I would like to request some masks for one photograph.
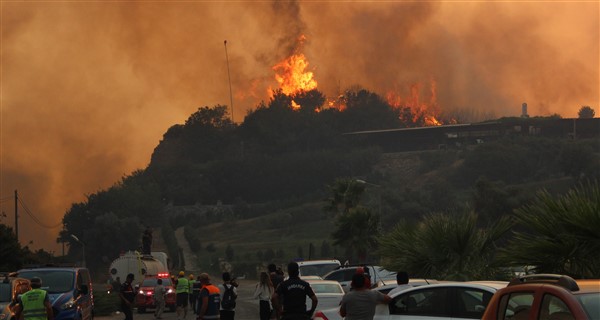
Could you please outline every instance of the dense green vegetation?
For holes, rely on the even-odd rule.
[[[600,145],[597,140],[578,140],[523,136],[511,136],[450,149],[385,154],[377,147],[350,140],[343,132],[420,126],[407,113],[409,108],[393,109],[379,96],[366,90],[357,89],[344,95],[346,109],[323,108],[325,97],[316,90],[289,97],[277,91],[268,103],[262,103],[239,124],[230,122],[226,106],[201,107],[183,123],[170,127],[154,151],[149,166],[124,177],[112,187],[87,196],[86,201],[73,204],[64,217],[65,229],[56,240],[69,243],[69,259],[75,260],[80,251],[69,235],[75,233],[86,245],[86,261],[93,270],[104,273],[109,263],[123,250],[138,250],[145,225],[158,231],[176,269],[182,264],[181,249],[174,232],[180,228],[198,261],[186,261],[186,267],[217,272],[223,268],[233,268],[234,273],[254,276],[258,267],[272,261],[282,263],[295,258],[338,258],[343,261],[381,262],[395,269],[402,268],[414,274],[458,279],[491,277],[501,273],[503,267],[532,262],[519,259],[497,259],[501,248],[525,236],[519,232],[528,231],[524,212],[540,201],[535,194],[545,189],[546,201],[560,197],[584,181],[598,182],[600,174]],[[558,270],[588,276],[582,269],[548,267],[538,260],[536,264],[547,270]],[[394,254],[409,249],[414,252],[400,259]],[[292,100],[304,106],[298,110],[290,108]],[[24,261],[5,260],[8,268]],[[6,246],[23,257],[20,247]],[[0,235],[10,237],[11,230],[1,230]],[[591,236],[588,240],[597,246],[599,239]],[[585,219],[595,219],[598,215],[588,214]],[[485,269],[497,265],[499,269]]]

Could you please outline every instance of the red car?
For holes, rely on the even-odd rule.
[[[176,305],[176,292],[172,282],[167,273],[154,276],[147,276],[142,282],[137,289],[138,292],[135,298],[135,304],[139,313],[143,313],[150,308],[156,308],[156,304],[154,300],[154,288],[156,287],[158,279],[162,279],[162,283],[167,292],[165,300],[165,306],[171,311],[175,311]]]
[[[592,320],[600,319],[600,279],[578,280],[563,275],[539,274],[537,275],[527,275],[512,280],[507,287],[499,290],[494,294],[488,305],[482,318],[488,320]]]

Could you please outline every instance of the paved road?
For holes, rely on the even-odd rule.
[[[259,313],[258,300],[254,300],[252,297],[254,290],[254,286],[257,281],[251,280],[238,280],[239,284],[235,320],[255,320],[259,319]],[[139,314],[134,311],[133,320],[154,320],[153,310],[148,310],[150,311],[144,314]],[[95,320],[123,320],[125,315],[116,313],[109,316],[95,317]],[[163,314],[163,320],[177,320],[176,312],[167,312]],[[195,320],[195,316],[189,313],[185,320]]]

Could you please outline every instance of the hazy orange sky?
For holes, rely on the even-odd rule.
[[[73,203],[84,201],[86,195],[109,187],[125,175],[147,166],[152,152],[170,126],[181,123],[199,107],[230,104],[224,40],[227,44],[236,123],[242,121],[247,111],[266,98],[268,87],[277,87],[272,67],[290,54],[300,34],[306,36],[303,50],[320,91],[331,97],[356,84],[383,95],[391,90],[405,94],[411,84],[436,81],[440,109],[468,108],[499,116],[520,114],[523,101],[528,103],[530,116],[557,114],[574,118],[582,105],[591,105],[599,115],[599,28],[600,5],[598,1],[467,1],[463,2],[341,1],[151,1],[81,1],[1,1],[0,184],[0,208],[6,215],[0,221],[14,228],[13,194],[15,189],[39,223],[20,208],[20,244],[61,253],[56,240],[63,215]]]

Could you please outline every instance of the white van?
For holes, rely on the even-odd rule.
[[[298,261],[300,278],[304,278],[310,276],[314,276],[321,277],[333,270],[341,266],[341,262],[335,259],[328,260],[314,260]]]

